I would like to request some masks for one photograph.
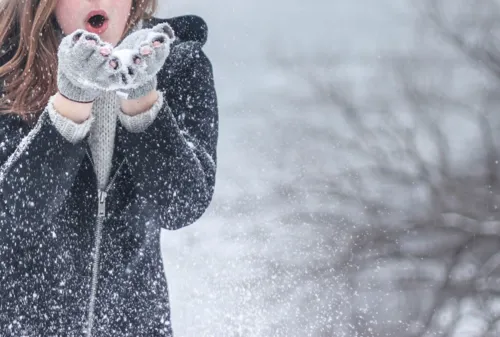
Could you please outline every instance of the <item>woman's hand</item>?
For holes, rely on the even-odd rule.
[[[57,80],[59,93],[70,100],[81,103],[88,103],[93,101],[104,91],[118,84],[120,75],[116,59],[112,57],[113,48],[111,44],[101,41],[98,35],[79,29],[62,39],[61,43],[58,50],[58,76]]]
[[[150,29],[142,29],[135,32],[125,38],[114,50],[111,57],[118,62],[117,67],[120,73],[117,93],[127,100],[135,100],[148,95],[155,90],[157,85],[156,76],[164,64],[170,52],[170,47],[175,39],[174,30],[166,23],[162,23]]]

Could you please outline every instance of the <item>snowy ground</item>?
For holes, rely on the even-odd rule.
[[[294,150],[281,148],[282,135],[294,136],[283,129],[275,129],[287,125],[288,111],[284,103],[272,94],[288,85],[270,63],[270,57],[277,53],[287,56],[332,52],[355,60],[379,56],[388,50],[403,49],[412,44],[410,31],[412,23],[404,6],[395,7],[392,0],[315,0],[307,2],[300,0],[212,0],[170,0],[161,9],[159,16],[164,17],[193,13],[201,16],[208,22],[210,33],[206,51],[213,62],[220,103],[219,171],[215,199],[209,210],[199,222],[182,230],[162,233],[162,250],[171,293],[174,329],[177,337],[275,337],[333,336],[347,336],[345,318],[348,313],[348,299],[343,292],[342,275],[335,274],[335,270],[320,277],[304,277],[308,268],[332,264],[336,252],[342,253],[343,236],[348,234],[348,228],[333,228],[337,250],[332,252],[323,243],[327,233],[309,225],[307,221],[287,222],[282,217],[296,206],[293,201],[285,197],[277,198],[276,189],[284,181],[293,182],[298,173],[314,169],[312,161],[294,162],[294,167],[284,166],[276,159],[281,152]],[[304,140],[314,147],[314,138]],[[336,117],[332,115],[330,121],[333,127]],[[328,208],[328,200],[322,200],[323,205]],[[301,83],[292,83],[295,90]],[[309,113],[304,111],[304,122]]]

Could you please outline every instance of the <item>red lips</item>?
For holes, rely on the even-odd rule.
[[[86,18],[85,23],[86,30],[92,33],[99,34],[101,34],[108,29],[108,22],[109,20],[107,14],[104,10],[94,10],[90,12],[89,12]]]

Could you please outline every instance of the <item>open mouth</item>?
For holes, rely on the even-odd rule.
[[[102,10],[97,10],[99,11],[93,11],[88,14],[86,21],[86,27],[88,31],[98,34],[102,33],[107,29],[108,19],[106,12]]]
[[[91,26],[95,28],[101,28],[104,24],[107,19],[102,15],[93,15],[88,21]]]

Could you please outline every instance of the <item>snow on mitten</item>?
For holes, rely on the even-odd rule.
[[[57,81],[59,93],[71,100],[78,102],[92,102],[104,91],[109,89],[112,85],[118,83],[118,70],[116,66],[117,62],[113,60],[111,54],[114,48],[111,44],[101,41],[99,36],[81,29],[79,29],[71,34],[63,38],[58,49],[58,74]]]
[[[157,81],[156,76],[164,64],[170,52],[171,45],[175,39],[174,31],[168,23],[161,23],[149,29],[141,29],[127,36],[114,50],[112,56],[119,60],[118,68],[120,71],[120,87],[117,92],[118,95],[127,99],[136,99],[145,95],[155,89],[157,85]]]

